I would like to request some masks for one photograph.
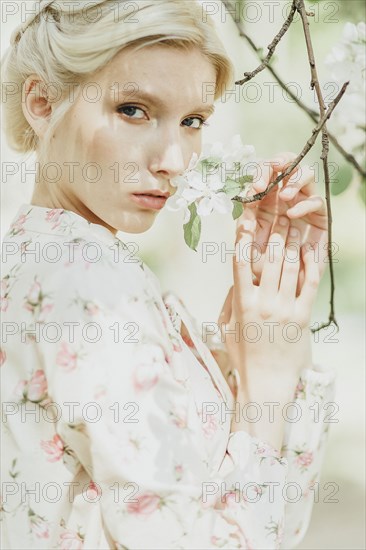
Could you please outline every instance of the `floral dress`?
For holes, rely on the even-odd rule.
[[[69,211],[22,204],[3,240],[1,302],[3,332],[1,348],[2,398],[2,548],[7,549],[257,549],[295,548],[308,528],[328,432],[327,405],[334,399],[335,371],[317,366],[302,372],[293,398],[297,421],[287,422],[283,447],[280,451],[244,431],[230,432],[234,396],[209,347],[202,340],[195,322],[175,293],[162,293],[156,276],[134,253],[134,247],[123,243],[106,228]],[[182,325],[188,330],[183,338]]]

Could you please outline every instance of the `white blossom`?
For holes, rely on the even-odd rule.
[[[344,96],[332,115],[329,124],[330,129],[339,136],[339,140],[346,148],[352,152],[360,162],[364,159],[365,120],[366,116],[365,96],[366,86],[366,25],[363,21],[356,24],[348,22],[344,27],[341,39],[331,50],[324,62],[328,69],[333,80],[340,88],[346,81],[350,81],[349,85]]]
[[[201,155],[194,154],[186,171],[181,175],[173,179],[170,183],[177,188],[177,192],[166,201],[166,208],[171,211],[184,210],[184,225],[190,220],[190,212],[189,207],[192,203],[196,204],[198,216],[207,216],[215,212],[222,214],[231,214],[235,205],[224,189],[227,180],[235,178],[235,174],[243,175],[243,168],[246,162],[253,161],[255,157],[255,148],[250,145],[243,145],[240,136],[236,135],[226,147],[220,142],[204,145]],[[253,171],[254,165],[244,173],[249,176]],[[247,193],[249,189],[245,189],[238,194],[242,195]]]

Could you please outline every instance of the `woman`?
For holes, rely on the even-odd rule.
[[[302,538],[308,526],[327,433],[323,404],[333,398],[334,373],[312,365],[309,327],[311,308],[325,262],[317,262],[309,244],[326,243],[326,216],[322,200],[314,194],[314,182],[305,166],[285,182],[284,191],[271,193],[257,205],[245,209],[237,224],[237,245],[270,242],[257,263],[244,255],[233,263],[233,283],[219,318],[223,337],[220,351],[209,350],[181,300],[172,293],[161,294],[159,283],[151,270],[116,237],[117,230],[138,234],[150,228],[168,196],[174,193],[173,178],[185,171],[194,153],[201,153],[201,128],[213,109],[212,101],[203,101],[204,83],[216,83],[217,93],[232,82],[232,67],[210,21],[203,17],[200,3],[180,0],[145,0],[141,2],[91,2],[83,10],[79,3],[41,1],[39,13],[14,32],[11,46],[3,61],[3,81],[14,85],[5,102],[5,122],[9,143],[20,152],[36,151],[39,162],[32,202],[21,206],[3,241],[3,413],[3,548],[150,548],[293,548]],[[296,327],[296,336],[264,338],[253,344],[234,330],[256,322],[266,335],[271,324],[283,330]],[[252,192],[264,189],[293,156],[289,153],[270,162]],[[302,251],[291,258],[289,242]],[[236,387],[229,374],[236,372]]]

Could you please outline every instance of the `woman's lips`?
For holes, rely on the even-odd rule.
[[[132,200],[141,206],[148,209],[159,210],[163,208],[166,202],[167,198],[163,197],[154,196],[145,194],[132,194],[131,196]]]

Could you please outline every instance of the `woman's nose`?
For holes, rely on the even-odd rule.
[[[158,140],[154,149],[155,154],[152,158],[150,165],[150,171],[155,174],[171,179],[183,173],[186,168],[186,162],[182,144],[179,135],[166,135],[162,138],[157,138]]]

